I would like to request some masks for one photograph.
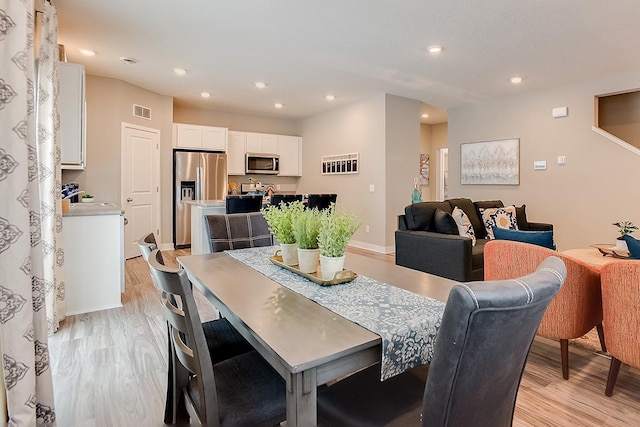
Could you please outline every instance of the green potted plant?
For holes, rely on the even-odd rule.
[[[304,205],[299,201],[287,203],[282,203],[278,205],[271,205],[260,210],[265,218],[271,232],[280,243],[280,254],[285,265],[294,265],[298,264],[297,247],[295,237],[293,231],[293,227],[292,220],[298,213],[304,211]]]
[[[298,263],[300,271],[307,273],[313,273],[317,271],[319,258],[318,237],[320,230],[320,221],[321,213],[315,208],[313,209],[305,209],[294,214],[292,220],[293,232],[297,246],[298,258]]]
[[[320,231],[318,237],[318,244],[320,251],[320,264],[323,280],[332,280],[337,272],[342,271],[344,266],[345,254],[346,247],[352,236],[360,226],[360,224],[355,215],[347,212],[336,209],[335,204],[332,203],[330,208],[323,211],[320,215]]]
[[[94,201],[94,196],[88,193],[82,195],[82,202],[85,203],[89,203]]]
[[[629,221],[620,221],[612,224],[618,228],[620,235],[617,239],[616,245],[617,249],[628,250],[628,249],[625,239],[624,241],[624,236],[638,230],[638,228],[633,222]]]

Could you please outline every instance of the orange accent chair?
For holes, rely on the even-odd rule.
[[[606,264],[601,271],[603,311],[603,320],[606,345],[611,358],[611,362],[605,394],[611,396],[616,382],[621,362],[640,369],[640,337],[637,332],[640,324],[640,262],[632,261],[620,261]]]
[[[492,240],[485,245],[484,260],[485,280],[500,280],[517,278],[532,273],[541,262],[549,256],[556,256],[563,260],[567,268],[567,277],[564,285],[549,306],[541,322],[537,335],[560,341],[562,372],[564,379],[569,379],[568,340],[583,336],[596,326],[603,351],[606,351],[602,321],[602,301],[600,281],[600,270],[577,259],[537,245],[505,240]]]

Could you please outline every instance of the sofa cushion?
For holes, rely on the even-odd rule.
[[[484,238],[486,234],[484,230],[484,226],[480,215],[474,204],[470,199],[466,198],[458,198],[446,200],[450,205],[452,209],[456,206],[463,210],[468,217],[474,229],[475,234],[477,238]]]
[[[461,236],[470,238],[472,241],[472,246],[476,246],[476,238],[475,234],[474,229],[468,217],[465,212],[461,209],[459,207],[455,206],[452,213],[452,216],[455,221],[458,228],[458,234]]]
[[[493,231],[495,239],[500,240],[509,240],[532,244],[545,247],[554,250],[556,249],[553,238],[553,231],[536,231],[514,230],[497,227],[493,227]]]
[[[526,206],[524,203],[522,206],[514,208],[516,209],[516,220],[518,225],[518,229],[524,230],[528,230],[529,228],[528,222],[526,216]]]
[[[436,209],[440,209],[451,214],[452,208],[448,203],[431,201],[429,202],[422,202],[409,205],[405,207],[405,217],[408,229],[413,230],[434,231],[433,219]]]
[[[500,208],[505,206],[501,200],[492,200],[490,201],[478,201],[474,202],[474,204],[477,210],[480,211],[480,209],[496,208]]]
[[[497,227],[517,230],[518,228],[516,216],[515,206],[506,206],[508,207],[480,209],[488,239],[494,239],[493,231],[493,227]]]
[[[456,222],[450,213],[446,212],[441,209],[436,209],[434,216],[434,227],[436,232],[446,234],[455,235],[459,235],[458,227]]]
[[[640,240],[636,239],[628,234],[624,234],[624,239],[627,244],[627,245],[629,252],[629,257],[632,259],[640,259]]]

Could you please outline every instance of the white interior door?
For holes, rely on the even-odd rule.
[[[140,237],[153,231],[156,235],[156,239],[160,242],[159,187],[159,154],[160,130],[153,129],[122,123],[122,140],[121,205],[125,212],[125,230],[124,234],[125,258],[129,259],[140,255],[137,243]]]
[[[444,148],[439,150],[437,173],[437,184],[436,199],[440,201],[446,200],[448,197],[447,186],[448,182],[448,148]]]

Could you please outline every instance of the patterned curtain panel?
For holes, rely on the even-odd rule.
[[[44,165],[39,162],[36,134],[36,77],[34,71],[34,11],[33,0],[0,0],[0,124],[1,128],[0,163],[0,192],[2,199],[0,206],[0,324],[2,344],[2,365],[9,425],[55,425],[52,379],[49,361],[48,338],[48,327],[45,304],[47,293],[54,292],[55,282],[45,279],[43,258],[47,252],[42,237],[42,212],[48,209],[40,203],[47,199],[39,194],[41,174],[46,174],[45,179],[55,179],[53,172],[47,174]]]
[[[49,335],[51,335],[58,329],[59,323],[64,317],[64,291],[63,270],[64,256],[62,239],[61,176],[61,156],[59,138],[59,117],[57,109],[58,82],[57,71],[58,50],[57,35],[57,17],[54,7],[47,2],[43,2],[43,11],[39,35],[38,57],[36,65],[38,91],[36,91],[37,103],[36,111],[37,125],[36,132],[40,204],[36,218],[32,219],[32,226],[40,224],[43,263],[42,286],[44,291]]]

